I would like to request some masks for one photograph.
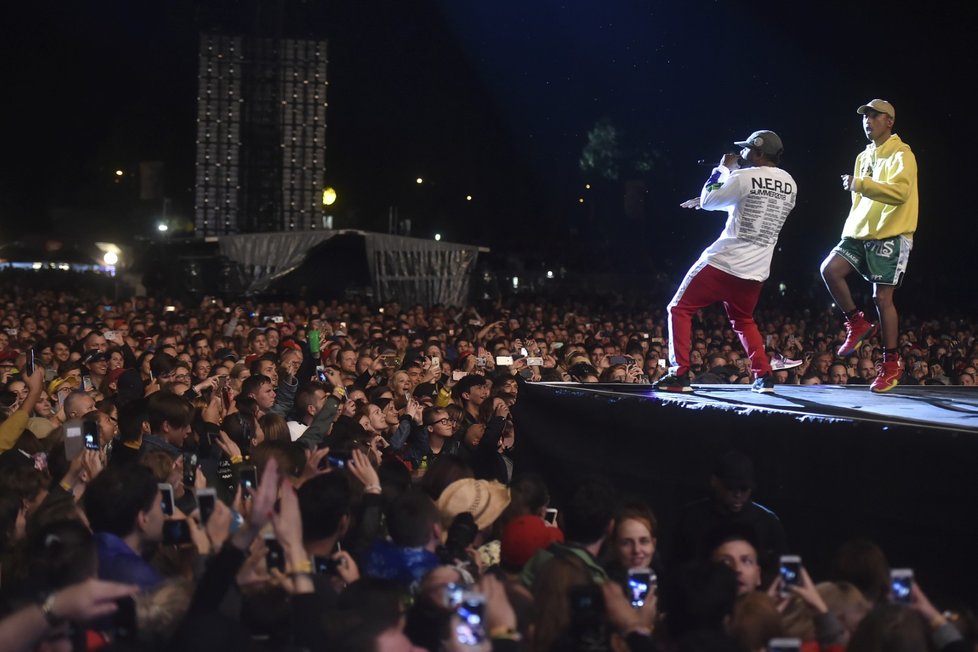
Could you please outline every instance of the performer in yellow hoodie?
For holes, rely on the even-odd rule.
[[[822,263],[821,274],[836,304],[845,314],[847,338],[838,351],[840,357],[848,356],[877,331],[877,325],[868,320],[852,299],[846,277],[854,270],[873,285],[883,348],[883,359],[876,378],[870,385],[873,392],[885,392],[896,386],[904,371],[897,348],[898,334],[898,315],[892,298],[905,273],[918,217],[917,164],[911,149],[892,131],[895,120],[895,109],[889,101],[874,99],[858,108],[869,144],[857,157],[853,174],[842,175],[842,188],[852,193],[852,206],[843,229],[842,240]]]

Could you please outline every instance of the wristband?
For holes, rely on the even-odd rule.
[[[365,486],[364,491],[366,493],[382,493],[382,487],[378,484],[373,484]]]
[[[239,454],[240,455],[235,455],[230,458],[230,462],[232,465],[237,464],[239,464],[243,462],[243,457]]]
[[[289,569],[288,576],[300,575],[310,575],[313,571],[313,566],[311,560],[307,559],[299,562]]]
[[[492,639],[503,640],[522,641],[522,636],[518,631],[509,627],[502,626],[494,628],[489,632],[489,637]]]

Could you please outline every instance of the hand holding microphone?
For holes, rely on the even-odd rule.
[[[740,157],[738,153],[732,152],[727,152],[722,156],[718,165],[732,171],[748,165],[746,161]],[[701,209],[700,197],[694,197],[683,202],[679,205],[683,208],[699,210]],[[708,166],[705,159],[701,159],[696,162],[702,166]],[[714,172],[709,181],[714,181],[715,177],[719,176],[719,172]]]
[[[747,167],[748,165],[747,161],[740,157],[739,153],[728,151],[722,156],[718,165],[723,165],[732,171],[743,167]],[[697,159],[697,165],[704,167],[714,168],[715,166],[707,161],[706,159]]]
[[[740,168],[743,163],[746,163],[735,153],[725,153],[721,159],[720,164],[721,165],[732,171]]]

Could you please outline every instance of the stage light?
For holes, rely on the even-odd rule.
[[[115,175],[118,177],[120,177],[124,175],[124,171],[120,169],[116,169],[118,170],[115,170]]]
[[[585,184],[585,188],[588,189],[590,189],[591,188],[591,184],[587,183],[589,184]]]
[[[416,183],[420,185],[421,184],[423,183],[423,178],[419,177],[416,179]]]
[[[437,233],[433,236],[436,241],[440,241],[441,239],[441,234]]]
[[[578,202],[581,204],[585,203],[584,202],[584,198],[582,197],[578,199]]]
[[[518,289],[519,283],[519,277],[514,276],[513,278],[512,276],[512,283],[513,289]]]
[[[168,226],[164,223],[159,223],[157,226],[158,231],[163,232],[169,231],[168,230]]]
[[[472,197],[471,195],[467,195],[466,197],[466,201],[472,201]]]
[[[110,251],[105,253],[103,257],[105,264],[110,266],[115,265],[118,261],[118,256],[114,251]]]
[[[334,204],[337,198],[337,193],[332,187],[328,187],[323,190],[322,199],[322,203],[327,206]]]
[[[553,271],[548,270],[546,274],[546,275],[548,279],[552,279],[554,278],[554,274]]]

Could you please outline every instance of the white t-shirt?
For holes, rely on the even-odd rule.
[[[727,210],[728,217],[723,231],[718,239],[703,252],[697,264],[704,262],[735,276],[750,280],[765,281],[770,273],[770,265],[781,228],[796,202],[796,184],[790,174],[778,167],[764,166],[731,171],[722,165],[714,169],[701,194],[701,207],[706,210]]]
[[[298,440],[309,426],[296,421],[288,421],[287,425],[289,429],[291,440],[294,442]]]

